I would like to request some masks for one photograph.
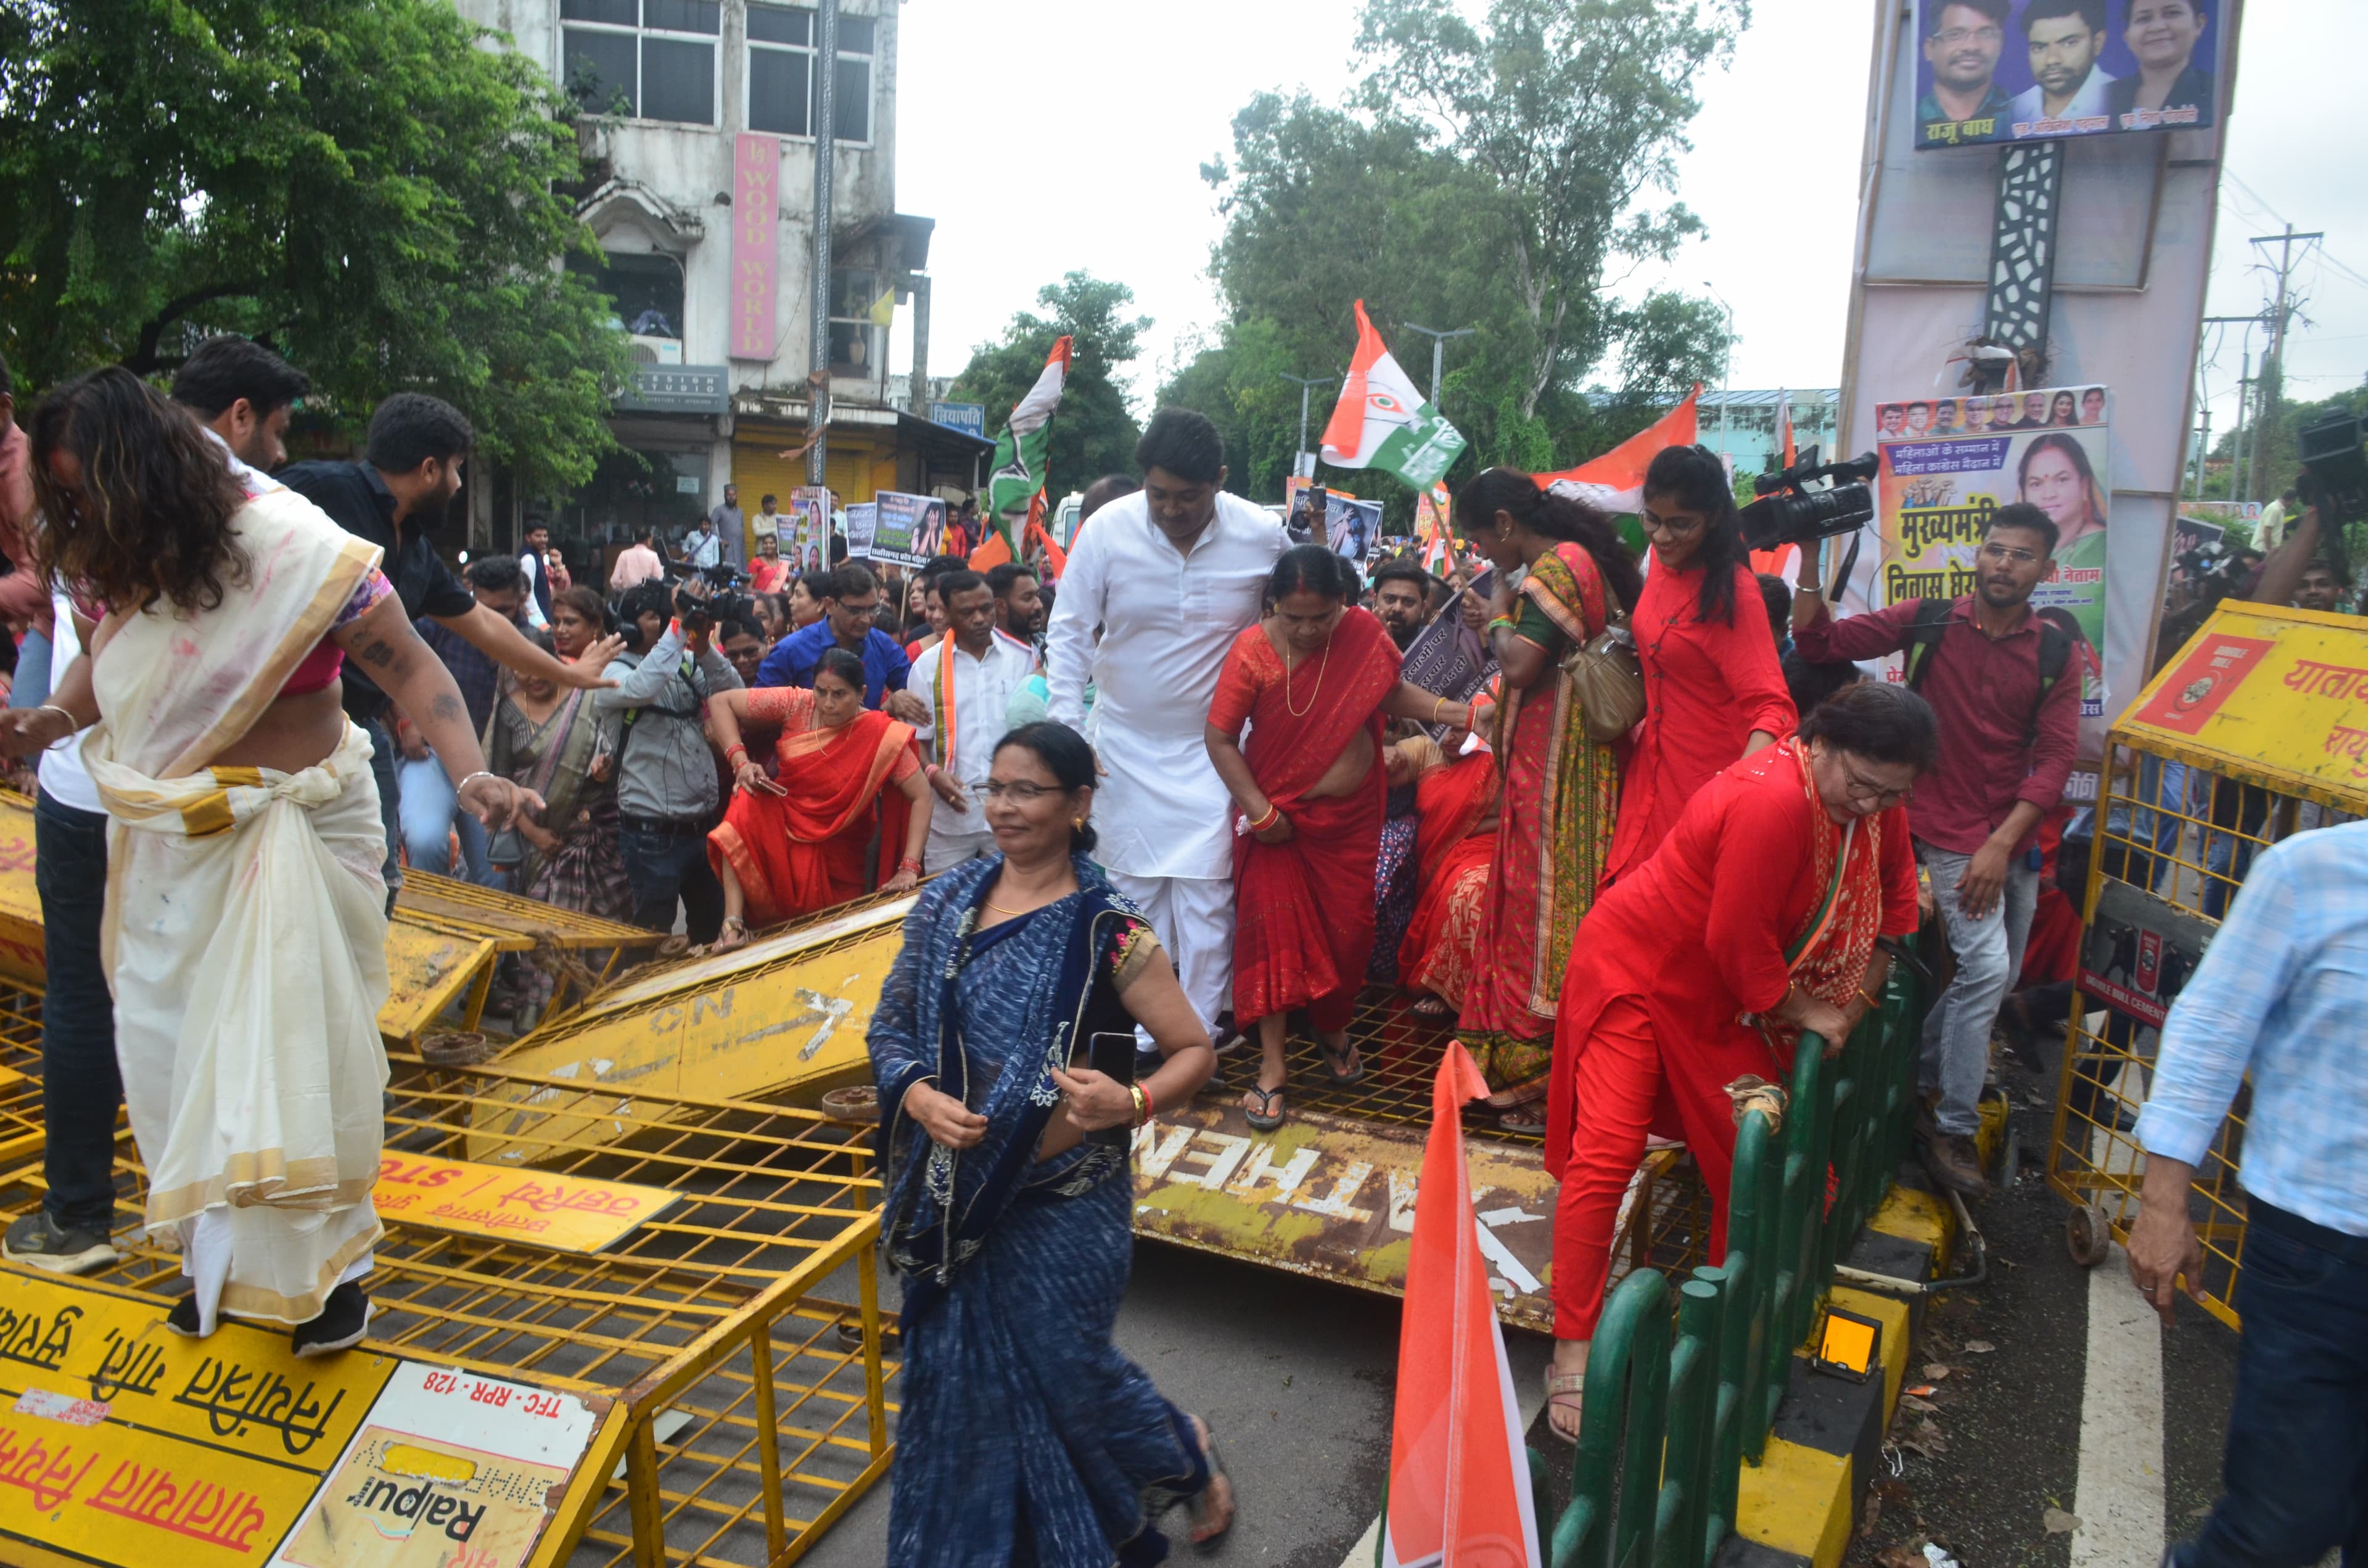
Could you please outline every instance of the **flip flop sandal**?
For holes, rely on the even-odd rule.
[[[1344,1074],[1340,1069],[1339,1062],[1358,1052],[1353,1042],[1337,1055],[1331,1049],[1319,1043],[1319,1051],[1325,1062],[1326,1080],[1332,1086],[1344,1088],[1355,1086],[1364,1081],[1367,1075],[1365,1065],[1360,1056],[1355,1072]]]
[[[1222,1466],[1212,1434],[1202,1423],[1201,1430],[1201,1447],[1210,1479],[1201,1490],[1188,1500],[1187,1506],[1195,1549],[1203,1552],[1214,1551],[1229,1532],[1237,1508],[1232,1483]],[[1215,1494],[1222,1483],[1227,1506],[1223,1524],[1203,1537],[1200,1532],[1213,1521]]]
[[[1549,1366],[1545,1379],[1545,1392],[1549,1412],[1557,1407],[1567,1410],[1577,1410],[1584,1407],[1579,1397],[1583,1395],[1585,1374],[1554,1374]],[[1546,1428],[1556,1439],[1567,1443],[1576,1443],[1576,1437],[1565,1435],[1554,1424],[1549,1413]]]
[[[1255,1131],[1265,1132],[1274,1131],[1283,1124],[1286,1112],[1274,1108],[1284,1094],[1287,1085],[1270,1090],[1252,1085],[1246,1089],[1247,1093],[1258,1098],[1262,1108],[1253,1111],[1245,1108],[1245,1119]]]
[[[1488,1095],[1486,1103],[1494,1109],[1507,1110],[1541,1101],[1547,1096],[1551,1083],[1551,1076],[1541,1076]]]
[[[1547,1126],[1547,1119],[1542,1108],[1532,1104],[1525,1104],[1503,1110],[1497,1117],[1497,1125],[1501,1131],[1519,1133],[1543,1133]]]
[[[1427,1017],[1442,1017],[1450,1016],[1452,1011],[1444,1000],[1436,996],[1427,995],[1410,1004],[1409,1010],[1417,1016]]]

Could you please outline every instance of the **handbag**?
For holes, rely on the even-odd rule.
[[[1582,644],[1576,645],[1561,657],[1560,665],[1579,702],[1581,718],[1589,739],[1599,743],[1610,742],[1629,732],[1644,716],[1646,705],[1641,666],[1627,609],[1606,584],[1607,619],[1604,630]]]

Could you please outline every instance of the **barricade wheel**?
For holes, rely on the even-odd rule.
[[[2110,1223],[2100,1207],[2090,1205],[2073,1208],[2067,1215],[2066,1224],[2066,1242],[2071,1259],[2083,1267],[2093,1268],[2103,1263],[2109,1255],[2112,1240]]]

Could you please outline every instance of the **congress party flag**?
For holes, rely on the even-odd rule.
[[[1643,480],[1655,456],[1668,447],[1694,445],[1698,435],[1697,407],[1702,387],[1697,383],[1685,400],[1662,419],[1600,457],[1572,470],[1535,476],[1539,486],[1576,496],[1609,513],[1633,515],[1640,509]]]
[[[1543,1568],[1537,1554],[1536,1512],[1519,1410],[1486,1270],[1463,1144],[1462,1107],[1488,1091],[1465,1047],[1451,1040],[1435,1079],[1433,1117],[1421,1171],[1407,1272],[1382,1558],[1383,1568]]]
[[[1072,339],[1065,335],[1055,341],[1036,383],[1014,408],[998,439],[987,487],[985,517],[1003,550],[1002,559],[1017,558],[1020,550],[1019,531],[1046,485],[1051,421],[1060,402],[1072,353]]]
[[[1380,468],[1421,492],[1437,483],[1466,446],[1465,439],[1421,397],[1372,325],[1360,299],[1354,306],[1360,338],[1342,393],[1321,440],[1323,460],[1338,468]]]

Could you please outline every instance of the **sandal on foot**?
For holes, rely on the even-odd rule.
[[[1410,1011],[1418,1016],[1429,1017],[1442,1017],[1450,1016],[1452,1010],[1442,997],[1426,994],[1410,1004]]]
[[[1486,1103],[1494,1109],[1506,1110],[1531,1104],[1543,1099],[1548,1092],[1551,1081],[1550,1076],[1541,1076],[1490,1094]]]
[[[1253,1110],[1246,1105],[1244,1108],[1246,1119],[1256,1131],[1268,1132],[1279,1130],[1285,1119],[1285,1111],[1277,1108],[1281,1103],[1285,1086],[1269,1089],[1253,1085],[1245,1089],[1246,1094],[1257,1097],[1260,1103],[1259,1108]]]
[[[1545,1378],[1548,1430],[1560,1440],[1568,1443],[1576,1443],[1578,1414],[1583,1408],[1583,1390],[1586,1374],[1555,1374],[1549,1365]],[[1554,1423],[1553,1412],[1558,1409],[1571,1412],[1573,1431],[1565,1432]]]
[[[726,916],[722,923],[718,937],[709,949],[712,953],[720,954],[732,951],[746,945],[749,939],[749,928],[742,916]]]
[[[1543,1133],[1548,1123],[1543,1105],[1533,1102],[1514,1107],[1497,1113],[1497,1125],[1501,1131],[1517,1133]]]
[[[1203,1420],[1194,1415],[1191,1419],[1208,1472],[1208,1480],[1204,1487],[1186,1503],[1190,1525],[1190,1538],[1197,1549],[1211,1550],[1230,1529],[1236,1507],[1232,1483],[1222,1466],[1211,1431]]]
[[[1355,1045],[1352,1041],[1337,1051],[1319,1041],[1319,1051],[1325,1062],[1326,1080],[1332,1086],[1344,1088],[1355,1086],[1364,1081],[1367,1074]],[[1342,1063],[1350,1061],[1357,1062],[1353,1071],[1344,1071]]]

